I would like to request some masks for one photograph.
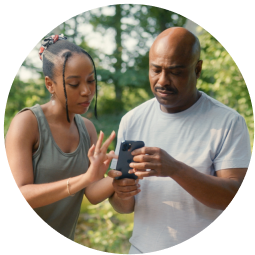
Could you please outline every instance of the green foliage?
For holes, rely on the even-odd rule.
[[[140,12],[136,12],[135,15],[140,21],[141,27],[143,27],[145,31],[151,34],[155,37],[161,32],[167,28],[176,26],[181,27],[185,24],[186,20],[186,18],[180,15],[165,9],[159,8],[153,6],[141,5],[141,7]],[[142,11],[143,15],[140,15]]]
[[[250,136],[251,146],[253,146],[254,128],[253,112],[252,107],[251,100],[249,94],[248,89],[242,76],[237,66],[231,57],[225,49],[212,35],[205,31],[200,28],[201,33],[199,37],[201,44],[201,58],[203,61],[203,66],[202,73],[197,85],[198,89],[203,91],[212,97],[240,113],[244,117],[246,121]]]
[[[182,26],[186,23],[186,18],[167,10],[151,6],[128,4],[124,5],[117,5],[108,7],[113,11],[113,15],[105,15],[102,8],[96,13],[90,13],[90,22],[94,27],[95,30],[102,32],[110,29],[114,31],[115,37],[115,42],[116,46],[114,52],[110,55],[105,55],[101,58],[103,63],[107,63],[109,67],[108,70],[99,70],[101,81],[114,86],[115,96],[114,98],[118,107],[117,108],[120,112],[125,109],[125,105],[123,101],[125,87],[134,88],[142,88],[148,91],[149,90],[148,83],[148,53],[150,46],[147,41],[153,40],[155,36],[165,29],[172,26]],[[131,38],[137,41],[136,46],[130,51],[125,43],[125,41]]]
[[[113,210],[107,199],[105,201],[97,205],[87,205],[86,207],[82,207],[80,216],[78,221],[76,230],[75,241],[88,247],[102,251],[107,252],[123,254],[127,254],[129,249],[130,245],[128,241],[131,236],[132,231],[133,227],[133,214],[125,215],[125,217],[121,217],[118,213]],[[83,204],[85,203],[88,204],[87,199],[84,199]]]
[[[41,104],[45,102],[48,96],[49,98],[49,93],[46,93],[45,88],[43,84],[39,82],[37,83],[32,82],[27,82],[27,83],[20,80],[18,76],[14,80],[8,96],[5,113],[4,128],[4,134],[6,135],[8,129],[12,119],[17,114],[19,110],[23,109],[23,108],[32,106],[37,103]]]

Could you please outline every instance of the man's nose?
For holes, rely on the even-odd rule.
[[[162,86],[169,85],[171,85],[171,82],[168,76],[166,71],[165,70],[162,70],[161,74],[160,72],[160,76],[159,79],[157,83]]]

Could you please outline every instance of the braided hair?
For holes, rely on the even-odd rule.
[[[67,38],[62,35],[54,35],[46,38],[42,41],[42,45],[39,51],[39,56],[43,63],[43,72],[44,76],[48,76],[52,80],[54,81],[54,61],[56,57],[60,55],[60,53],[64,51],[64,52],[61,56],[64,60],[62,71],[63,83],[64,92],[65,98],[67,120],[70,124],[70,121],[68,111],[68,103],[65,82],[65,69],[66,63],[68,59],[74,52],[79,54],[82,53],[89,57],[92,63],[94,68],[96,85],[96,90],[95,92],[96,94],[94,112],[96,119],[97,117],[97,78],[95,65],[93,60],[89,53],[75,44],[70,42],[66,40]]]

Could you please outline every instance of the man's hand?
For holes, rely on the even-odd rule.
[[[140,184],[138,184],[138,178],[137,180],[125,178],[124,179],[116,180],[115,177],[117,177],[121,176],[122,173],[119,171],[114,170],[110,170],[108,173],[108,176],[112,178],[113,178],[113,187],[117,196],[121,199],[123,200],[127,200],[133,197],[140,192]]]
[[[144,177],[154,176],[169,177],[173,176],[178,169],[178,161],[171,157],[168,153],[161,149],[156,147],[142,147],[144,148],[137,149],[132,152],[134,162],[130,163],[129,167],[134,168],[128,172],[130,173],[134,173],[141,179]],[[146,171],[146,169],[150,169],[150,171]]]
[[[134,172],[139,178],[151,176],[166,176],[170,177],[174,180],[184,189],[196,199],[205,205],[211,208],[224,210],[232,200],[239,188],[247,170],[246,168],[223,169],[216,172],[217,177],[201,173],[195,169],[181,162],[176,160],[163,150],[158,148],[146,147],[132,151],[135,163],[130,163],[130,167],[134,169],[129,172]],[[146,171],[146,169],[151,169],[151,171]]]

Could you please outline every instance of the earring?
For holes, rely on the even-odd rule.
[[[53,106],[55,105],[55,101],[54,96],[55,98],[54,94],[55,93],[51,94],[51,102]]]

